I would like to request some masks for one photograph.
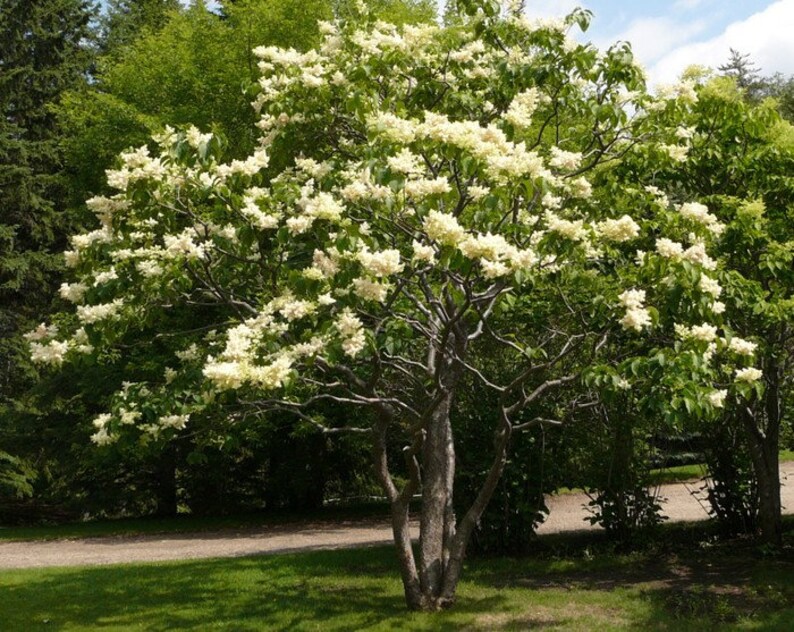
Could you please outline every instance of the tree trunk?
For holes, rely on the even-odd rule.
[[[173,517],[177,516],[178,506],[176,472],[176,448],[174,444],[170,444],[163,451],[159,458],[155,472],[155,488],[156,504],[155,515],[158,517]]]
[[[413,492],[419,489],[419,471],[417,463],[413,472],[409,463],[410,480],[399,493],[387,471],[385,442],[382,430],[376,433],[374,448],[376,471],[391,502],[392,528],[399,561],[407,606],[413,610],[434,611],[447,608],[454,604],[456,590],[462,571],[466,548],[473,531],[497,485],[505,464],[510,435],[509,424],[498,429],[495,439],[495,458],[477,497],[457,529],[453,508],[455,452],[449,413],[451,398],[446,402],[442,401],[426,428],[422,443],[422,495],[418,565],[414,554],[409,528],[409,504]]]
[[[455,531],[455,520],[452,507],[454,480],[455,456],[450,418],[451,394],[446,394],[433,413],[426,427],[422,455],[422,500],[420,521],[419,566],[419,575],[422,592],[431,610],[436,607],[435,601],[440,595],[448,557],[448,544]]]
[[[745,430],[748,434],[751,458],[758,483],[759,501],[759,523],[761,540],[765,543],[775,545],[782,545],[782,527],[779,464],[779,436],[782,413],[780,384],[783,378],[782,368],[774,357],[769,357],[765,363],[765,372],[766,388],[762,405],[745,408],[743,416]]]
[[[782,545],[782,530],[779,463],[777,447],[766,446],[758,463],[754,453],[753,460],[758,482],[759,500],[759,523],[761,539],[764,543],[775,545]]]

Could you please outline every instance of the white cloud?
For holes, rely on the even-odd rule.
[[[727,61],[731,47],[749,55],[754,63],[761,68],[764,75],[779,72],[786,74],[794,74],[794,38],[790,35],[794,24],[794,0],[778,0],[762,11],[754,14],[744,20],[732,23],[718,36],[706,41],[687,44],[680,46],[663,57],[650,68],[650,77],[653,82],[673,82],[687,66],[694,64],[709,66],[715,68]]]
[[[616,37],[610,39],[630,42],[636,58],[645,64],[651,64],[672,50],[688,41],[706,29],[707,23],[701,19],[684,23],[679,23],[668,17],[653,17],[651,18],[641,18],[633,20],[626,29]],[[599,42],[601,49],[613,42]]]

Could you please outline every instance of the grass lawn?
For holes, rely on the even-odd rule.
[[[794,619],[794,521],[787,520],[789,548],[776,556],[763,555],[761,550],[742,540],[716,545],[703,526],[667,526],[659,543],[631,553],[618,553],[600,537],[546,539],[532,558],[477,559],[469,561],[459,592],[459,601],[453,610],[434,614],[408,613],[404,608],[393,550],[386,548],[321,552],[279,556],[104,567],[7,571],[0,574],[0,628],[5,632],[45,630],[160,630],[183,629],[206,630],[514,630],[536,628],[555,630],[631,629],[638,630],[791,630]]]
[[[650,471],[650,481],[652,485],[658,485],[683,482],[703,478],[707,473],[707,467],[703,464],[693,464],[652,470]]]
[[[664,484],[688,481],[704,477],[708,473],[705,464],[692,464],[690,465],[678,466],[653,470],[651,472],[651,484]],[[779,453],[779,460],[781,463],[785,461],[794,461],[794,450],[781,450]]]

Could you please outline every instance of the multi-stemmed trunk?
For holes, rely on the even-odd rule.
[[[496,433],[494,459],[476,499],[461,520],[457,522],[453,509],[455,458],[454,441],[450,419],[452,391],[442,397],[423,428],[421,446],[421,467],[416,463],[412,482],[399,495],[389,482],[386,486],[391,500],[393,533],[399,559],[407,604],[412,610],[438,610],[451,606],[454,602],[467,546],[475,527],[495,489],[504,467],[510,433],[509,424],[502,424]],[[421,471],[421,502],[419,528],[418,558],[414,553],[409,527],[409,504]],[[376,439],[376,460],[383,465],[384,446]]]

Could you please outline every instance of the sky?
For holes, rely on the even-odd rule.
[[[794,75],[794,0],[526,0],[528,13],[543,16],[560,15],[577,6],[583,6],[593,11],[594,18],[586,35],[577,39],[588,39],[601,48],[620,40],[631,42],[635,55],[647,70],[651,83],[672,83],[687,66],[695,63],[715,68],[727,61],[731,47],[742,53],[748,53],[765,76],[779,71],[786,75]]]
[[[635,55],[647,70],[651,84],[673,82],[687,66],[695,63],[715,68],[728,60],[730,47],[749,55],[765,76],[780,72],[786,75],[794,75],[794,0],[525,0],[528,13],[541,16],[561,16],[579,5],[594,11],[594,18],[588,33],[578,39],[589,40],[602,48],[620,40],[631,42]]]

